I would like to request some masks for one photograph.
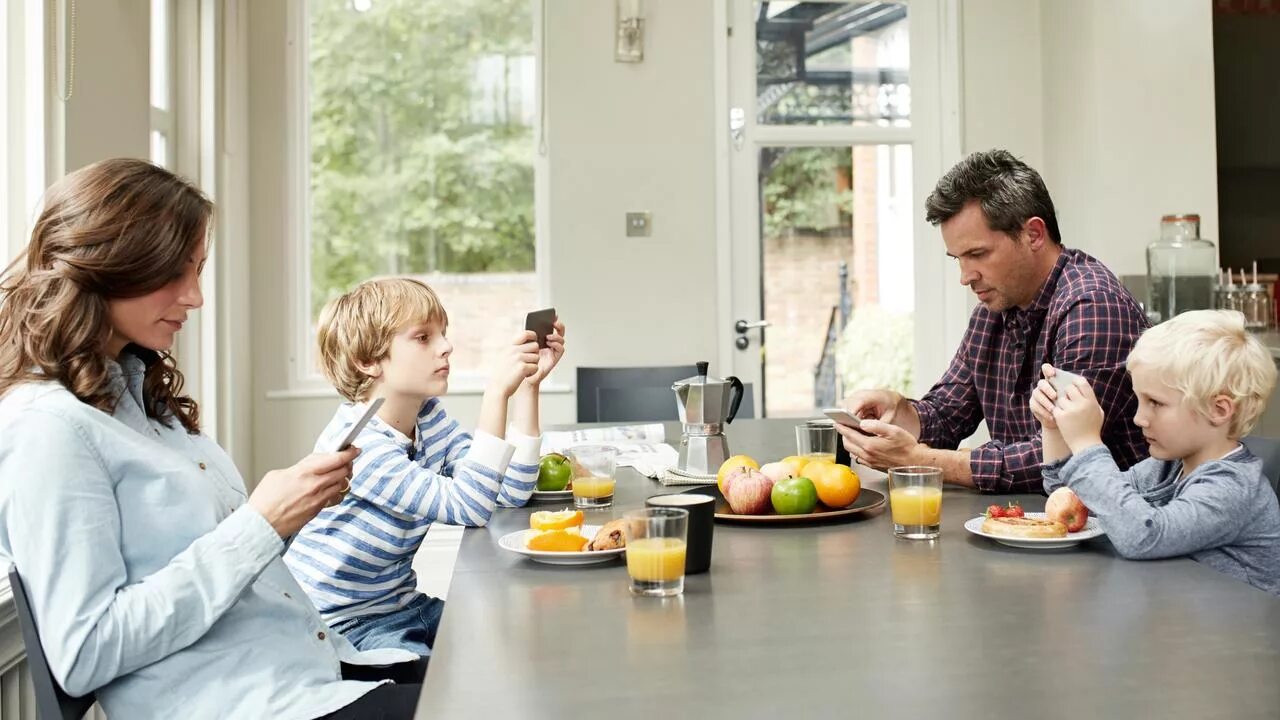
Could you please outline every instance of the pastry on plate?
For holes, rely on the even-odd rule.
[[[1044,519],[1021,517],[987,517],[981,527],[983,533],[1005,537],[1042,539],[1065,538],[1068,533],[1066,525],[1060,522]]]
[[[586,549],[593,551],[610,550],[625,547],[625,539],[623,531],[625,521],[621,519],[615,519],[601,527]]]

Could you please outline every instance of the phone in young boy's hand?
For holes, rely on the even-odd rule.
[[[861,426],[861,420],[842,408],[825,408],[821,411],[826,416],[838,424],[851,428],[865,435],[872,436],[873,434],[862,429]]]
[[[1048,379],[1050,383],[1054,388],[1057,394],[1056,406],[1061,407],[1062,401],[1065,397],[1067,389],[1073,385],[1076,380],[1084,379],[1080,375],[1055,368],[1055,374]]]
[[[539,348],[548,348],[547,337],[554,332],[554,323],[557,316],[554,307],[535,311],[527,313],[525,329],[535,332]]]
[[[352,425],[349,431],[343,438],[339,444],[334,448],[333,452],[341,452],[349,448],[365,426],[373,417],[384,402],[384,398],[378,397],[371,401],[365,412],[357,422]]]

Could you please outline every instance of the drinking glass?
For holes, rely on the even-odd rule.
[[[895,536],[913,540],[930,540],[939,537],[942,496],[942,481],[943,473],[940,468],[928,466],[902,466],[888,469],[891,512]]]
[[[797,455],[806,459],[831,461],[835,460],[838,435],[836,431],[834,421],[827,419],[820,419],[807,421],[796,426]]]
[[[565,453],[570,457],[573,470],[572,489],[575,507],[581,509],[602,508],[612,505],[616,482],[615,477],[619,449],[613,446],[603,445],[583,445],[570,448]]]
[[[679,595],[683,592],[686,555],[686,540],[689,512],[681,508],[665,507],[648,507],[625,513],[624,531],[626,546],[626,559],[631,593],[642,596],[663,597]]]

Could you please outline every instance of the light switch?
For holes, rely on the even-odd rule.
[[[626,215],[626,235],[629,237],[647,237],[651,235],[651,214],[648,212],[628,212]]]

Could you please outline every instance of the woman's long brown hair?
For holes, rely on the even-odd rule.
[[[204,242],[214,206],[196,187],[171,172],[139,159],[110,159],[76,170],[50,187],[27,248],[5,270],[0,280],[0,397],[24,381],[57,380],[83,402],[112,414],[119,395],[111,390],[107,346],[112,333],[108,312],[108,300],[136,297],[158,290],[179,277],[199,243]],[[163,352],[148,366],[143,380],[147,416],[169,422],[176,418],[189,433],[199,432],[199,410],[194,400],[182,394],[183,378],[169,352]]]

